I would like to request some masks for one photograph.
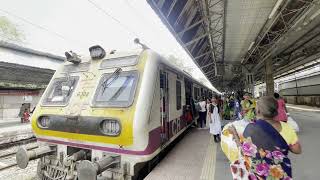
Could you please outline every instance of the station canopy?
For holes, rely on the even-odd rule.
[[[300,51],[309,47],[318,44],[311,38],[319,33],[320,9],[318,0],[238,0],[234,1],[230,0],[147,0],[150,5],[182,46],[189,54],[197,65],[216,88],[221,91],[226,91],[232,89],[240,89],[244,87],[246,74],[250,73],[254,74],[255,82],[260,83],[264,81],[265,74],[264,61],[272,60],[276,77],[289,70],[296,68],[295,63],[300,57],[305,59],[319,52],[315,48],[308,54],[301,55]],[[312,61],[316,58],[311,58],[306,61]],[[308,33],[308,37],[304,36]]]

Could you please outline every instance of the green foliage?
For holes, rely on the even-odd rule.
[[[18,42],[22,42],[24,39],[24,34],[20,31],[17,28],[15,24],[11,23],[9,19],[3,16],[0,16],[0,35],[1,39],[6,40]]]

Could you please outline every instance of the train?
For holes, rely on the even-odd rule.
[[[191,126],[197,117],[197,113],[194,109],[194,101],[201,97],[210,97],[214,95],[213,91],[195,79],[191,75],[177,67],[151,49],[139,42],[143,48],[135,52],[122,52],[112,51],[108,53],[99,45],[89,48],[90,56],[82,57],[73,52],[66,52],[66,60],[54,74],[31,118],[31,125],[40,147],[33,150],[19,149],[16,156],[18,166],[25,169],[31,159],[38,159],[37,174],[40,179],[70,180],[113,179],[139,179],[139,171],[158,156]],[[193,119],[189,123],[185,114],[191,110]]]

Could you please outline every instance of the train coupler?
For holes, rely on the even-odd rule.
[[[56,153],[57,147],[56,149],[56,145],[47,145],[49,146],[44,146],[31,150],[28,151],[24,148],[23,147],[19,148],[16,154],[16,159],[18,167],[22,168],[20,169],[25,169],[27,166],[30,160],[32,160],[40,158],[47,155],[51,155],[55,153]]]

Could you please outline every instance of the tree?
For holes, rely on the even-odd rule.
[[[11,22],[10,21],[9,19],[3,16],[0,16],[0,35],[1,39],[5,40],[6,41],[22,42],[24,39],[24,35],[21,31],[17,29],[16,25]]]

